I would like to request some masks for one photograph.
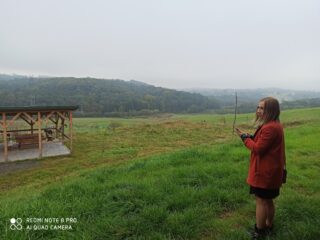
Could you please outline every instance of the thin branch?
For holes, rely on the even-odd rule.
[[[235,91],[235,109],[234,114],[233,129],[233,133],[234,135],[236,121],[237,115],[237,91]]]

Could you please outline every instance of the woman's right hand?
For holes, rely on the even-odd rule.
[[[239,137],[241,137],[242,133],[243,134],[245,133],[238,128],[235,128],[236,132]]]

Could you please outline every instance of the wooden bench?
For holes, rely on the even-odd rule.
[[[17,135],[16,134],[15,139],[18,144],[18,147],[19,149],[30,148],[38,147],[39,145],[39,138],[38,134],[25,134],[21,135]],[[41,135],[41,142],[44,138],[43,135],[42,137]]]

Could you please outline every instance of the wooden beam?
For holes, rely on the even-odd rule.
[[[31,123],[37,122],[27,113],[25,112],[21,113],[25,116],[26,116],[26,118],[30,120]],[[30,123],[30,125],[31,125],[31,124]]]
[[[30,125],[32,125],[32,122],[30,122],[22,115],[19,117],[22,119]]]
[[[64,124],[65,120],[63,119],[61,119],[61,125],[62,137],[62,141],[64,141],[65,132],[64,130],[64,126],[65,122]]]
[[[16,119],[18,119],[21,114],[21,112],[20,112],[16,114],[10,121],[7,126],[7,127],[13,124]]]
[[[48,119],[52,118],[50,117],[56,112],[53,111],[51,112],[47,115],[45,120],[46,120],[47,123]]]
[[[27,114],[25,115],[20,115],[20,118],[24,120],[24,121],[30,125],[30,129],[29,132],[30,130],[32,135],[34,130],[34,129],[33,127],[35,123],[35,120],[32,118]],[[28,119],[27,120],[25,116],[27,116]],[[28,121],[29,119],[30,121],[30,122]]]
[[[66,118],[61,112],[57,112],[60,117],[64,120],[66,120]]]
[[[12,133],[10,132],[14,133],[19,132],[23,132],[30,131],[30,129],[20,129],[16,130],[7,130],[7,133]],[[41,129],[43,130],[46,128]],[[1,129],[0,132],[2,132]]]
[[[73,142],[73,138],[72,123],[72,113],[70,110],[69,115],[69,132],[70,148],[70,152],[72,152],[73,146],[72,147]]]
[[[42,123],[41,114],[42,113],[38,112],[38,136],[39,140],[38,138],[39,144],[39,158],[43,157],[42,156],[42,132],[41,127],[42,129]]]
[[[47,129],[48,125],[48,118],[45,118],[45,126]],[[46,134],[47,134],[47,133],[46,132]]]
[[[57,129],[56,131],[62,134],[60,135],[63,136],[67,138],[68,139],[70,139],[68,135],[64,134],[61,130]]]
[[[60,119],[57,113],[55,116],[56,119],[54,120],[56,120],[55,125],[55,131],[56,129],[55,136],[56,134],[55,138],[57,139],[60,137],[58,136],[59,128],[58,130],[59,120]]]
[[[4,144],[4,159],[6,163],[8,160],[8,150],[7,135],[6,117],[6,113],[2,113],[3,125],[2,123],[3,130],[3,134],[4,140],[3,138]]]
[[[56,125],[57,123],[54,119],[53,120],[51,116],[49,119],[51,121]]]
[[[7,133],[11,133],[12,131],[12,133],[19,132],[27,132],[31,130],[29,129],[20,129],[16,130],[7,130]],[[42,128],[42,130],[48,129],[46,128]],[[2,130],[0,130],[0,133],[2,133]]]

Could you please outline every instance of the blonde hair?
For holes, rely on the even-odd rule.
[[[272,97],[267,97],[262,99],[258,102],[264,102],[264,108],[262,117],[259,117],[257,114],[254,124],[256,128],[257,126],[257,128],[271,121],[281,121],[279,120],[280,112],[280,105],[277,99],[276,99]]]

